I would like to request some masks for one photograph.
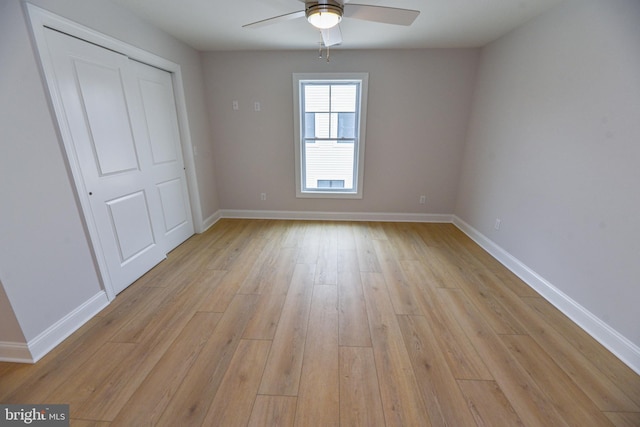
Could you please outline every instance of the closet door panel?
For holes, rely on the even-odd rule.
[[[142,103],[143,119],[147,133],[146,137],[151,151],[150,179],[159,196],[162,216],[161,231],[165,251],[169,252],[193,234],[194,230],[184,165],[181,149],[179,128],[171,74],[165,71],[138,62],[132,61],[136,76],[138,89]]]

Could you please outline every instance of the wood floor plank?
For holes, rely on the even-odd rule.
[[[340,347],[340,426],[384,426],[385,422],[376,370],[375,362],[372,348],[364,347]]]
[[[329,222],[322,224],[320,238],[316,271],[314,281],[314,285],[337,285],[337,279],[338,247],[337,230],[334,224]]]
[[[352,225],[352,229],[356,245],[360,271],[365,272],[382,272],[373,244],[373,240],[371,237],[369,228],[366,223],[357,223]]]
[[[367,234],[371,240],[387,240],[387,234],[385,230],[387,226],[394,223],[381,223],[383,222],[370,221],[370,222],[363,223],[367,230]]]
[[[144,332],[148,329],[149,325],[154,323],[156,317],[163,314],[163,307],[172,302],[180,290],[184,293],[191,283],[197,280],[206,281],[208,286],[216,286],[216,276],[205,274],[201,271],[195,271],[184,274],[169,287],[163,287],[163,289],[149,301],[154,303],[146,305],[145,310],[140,310],[121,328],[109,340],[113,342],[139,342],[143,337]]]
[[[15,403],[43,401],[49,391],[61,383],[72,371],[64,362],[65,356],[69,357],[76,350],[78,355],[78,364],[82,364],[104,344],[104,340],[91,340],[92,334],[88,332],[97,325],[103,323],[103,319],[99,317],[94,317],[65,341],[51,351],[36,364],[17,363],[3,362],[4,370],[0,375],[0,403]],[[55,375],[66,368],[66,375]]]
[[[482,314],[483,317],[497,334],[526,334],[526,329],[520,320],[508,307],[494,291],[499,285],[494,285],[497,280],[488,270],[484,269],[483,270],[474,272],[469,271],[468,276],[468,280],[461,282],[461,287],[465,292],[468,297]]]
[[[383,275],[379,273],[363,273],[363,285],[366,302],[373,347],[379,381],[382,402],[387,426],[398,426],[415,425],[426,426],[430,425],[429,417],[412,369],[410,359],[404,343]]]
[[[108,422],[89,420],[84,420],[71,418],[70,421],[70,425],[74,427],[108,427],[112,424]]]
[[[206,251],[208,261],[207,268],[214,270],[230,270],[241,252],[250,240],[251,235],[253,231],[257,226],[257,222],[237,221],[238,220],[228,223],[228,231],[222,239]]]
[[[519,317],[521,324],[524,325],[526,334],[532,337],[589,397],[602,411],[619,411],[636,412],[640,411],[640,407],[636,404],[609,378],[600,371],[595,364],[591,361],[581,352],[576,350],[565,337],[556,330],[545,318],[540,316],[522,300],[522,298],[503,288],[493,280],[488,280],[486,284],[497,298],[515,314]]]
[[[249,339],[272,340],[275,334],[285,301],[288,289],[283,292],[272,292],[261,295],[255,311],[247,326],[243,335],[243,339]]]
[[[521,297],[535,297],[539,295],[532,287],[528,285],[511,271],[501,264],[493,262],[491,263],[484,263],[494,275],[513,293]]]
[[[290,396],[279,396],[257,395],[248,425],[248,427],[263,427],[267,426],[290,427],[294,425],[295,413],[297,398]]]
[[[505,335],[500,338],[523,367],[529,372],[534,373],[534,380],[549,398],[556,409],[569,425],[591,425],[606,426],[610,424],[606,417],[582,391],[552,360],[535,342],[530,336]]]
[[[124,357],[117,368],[112,374],[109,380],[100,385],[100,389],[76,409],[77,414],[83,419],[113,420],[128,402],[131,396],[165,353],[172,343],[180,334],[191,319],[200,300],[210,291],[209,276],[209,270],[201,269],[201,274],[194,276],[188,285],[178,287],[171,298],[166,298],[159,307],[157,314],[139,334],[140,338],[135,348]]]
[[[400,223],[401,237],[406,240],[413,250],[416,255],[417,255],[416,260],[424,260],[429,254],[431,248],[421,236],[420,231],[429,224],[423,223],[408,223]]]
[[[157,423],[167,404],[175,394],[181,383],[221,318],[221,313],[196,312],[178,337],[130,398],[127,405],[121,410],[113,421],[113,425],[141,425]]]
[[[242,255],[247,249],[247,247],[252,245],[259,246],[264,246],[264,239],[258,238],[261,227],[262,221],[245,222],[241,230],[235,234],[235,238],[214,257],[211,258],[207,268],[214,270],[229,270],[239,263],[242,265],[246,259]]]
[[[156,288],[152,286],[145,286],[140,278],[131,285],[118,295],[121,298],[117,298],[98,313],[97,317],[102,317],[107,316],[115,311],[119,311],[120,313],[127,312],[129,306],[136,310],[135,305],[140,304],[144,305],[148,304],[146,294],[152,292],[150,288]],[[159,290],[155,290],[155,292],[162,292]],[[154,270],[153,268],[150,272]]]
[[[273,275],[278,263],[280,254],[277,241],[273,240],[264,240],[264,245],[261,245],[259,254],[256,248],[250,255],[245,257],[245,259],[254,261],[242,266],[243,269],[248,271],[237,293],[248,294],[261,294],[268,293],[272,284]],[[287,249],[291,252],[291,248]],[[295,263],[295,259],[292,261]]]
[[[100,386],[109,379],[113,372],[117,370],[119,364],[131,351],[135,349],[136,345],[131,343],[105,343],[100,352],[93,358],[89,360],[79,367],[65,382],[54,389],[50,389],[47,397],[40,402],[25,402],[28,403],[38,403],[45,402],[53,404],[69,404],[73,411],[70,410],[70,417],[86,418],[79,414],[77,409],[101,390]]]
[[[237,295],[224,313],[210,337],[186,375],[177,391],[166,407],[157,425],[161,426],[192,425],[200,425],[212,401],[239,343],[240,338],[258,300],[258,295]]]
[[[296,412],[295,425],[302,426],[339,426],[339,383],[338,318],[338,302],[337,287],[329,285],[314,285],[308,325]]]
[[[430,269],[420,261],[402,261],[402,267],[406,276],[414,287],[414,293],[423,313],[429,318],[440,348],[454,377],[460,379],[492,380],[493,377],[475,348],[455,318],[451,310],[439,304]]]
[[[288,285],[296,263],[299,249],[291,247],[278,247],[277,242],[272,240],[264,247],[262,252],[256,259],[250,272],[244,281],[238,292],[241,293],[253,293],[262,294],[273,292],[273,287],[278,287],[282,288],[282,284]]]
[[[217,286],[209,294],[202,299],[197,310],[200,311],[224,313],[228,308],[235,297],[242,283],[248,274],[247,270],[237,268],[230,271],[218,270],[211,270],[219,277]]]
[[[274,267],[264,272],[264,276],[257,280],[257,283],[264,282],[268,282],[269,286],[259,286],[255,289],[262,292],[261,297],[253,316],[250,320],[247,326],[243,337],[249,339],[273,339],[279,321],[296,263],[297,252],[297,248],[282,248],[278,249],[274,249],[274,253],[278,255]],[[243,284],[239,292],[242,293]],[[249,277],[245,282],[249,282]]]
[[[232,427],[236,426],[241,427],[247,425],[251,414],[251,410],[265,365],[271,342],[264,340],[241,340],[202,424],[206,426],[219,425]]]
[[[385,225],[383,229],[386,237],[392,247],[398,261],[409,260],[416,260],[421,259],[424,248],[424,242],[416,236],[411,227],[411,223],[391,223]]]
[[[385,240],[374,240],[373,245],[382,270],[390,298],[396,314],[410,314],[419,315],[423,314],[416,303],[416,299],[411,286],[408,282],[403,273],[395,253],[389,242]]]
[[[315,274],[315,266],[304,264],[296,264],[280,319],[278,324],[260,388],[259,394],[283,395],[297,396],[304,351],[305,342]]]
[[[302,243],[297,261],[299,263],[317,266],[318,258],[320,249],[321,233],[321,223],[317,221],[306,221],[304,228],[304,233]]]
[[[401,331],[410,357],[414,372],[424,399],[432,426],[460,426],[473,425],[474,419],[465,405],[466,401],[457,384],[439,347],[438,343],[426,317],[422,316],[410,316],[400,315],[398,319]]]
[[[340,256],[338,264],[338,294],[339,316],[339,344],[342,346],[371,346],[371,340],[367,318],[366,307],[358,264],[358,260],[356,252],[351,250],[340,251]]]
[[[38,364],[27,369],[28,374],[20,385],[3,397],[3,403],[45,402],[48,395],[51,391],[67,381],[70,376],[74,374],[78,366],[95,357],[105,343],[119,330],[129,322],[138,311],[146,311],[160,303],[161,298],[154,298],[155,294],[161,296],[166,292],[162,289],[145,287],[143,292],[131,293],[132,299],[129,304],[120,304],[118,308],[105,316],[94,319],[65,342],[58,348],[54,350],[55,354],[48,355]],[[3,376],[0,383],[11,379]],[[73,364],[67,360],[74,360]]]
[[[549,400],[525,370],[524,370],[484,319],[482,315],[461,290],[440,288],[438,292],[438,301],[455,311],[455,316],[469,337],[486,364],[495,380],[519,416],[526,425],[537,426],[564,426],[568,425]]]
[[[640,412],[605,412],[605,414],[613,424],[617,427],[635,427],[640,426]]]
[[[167,255],[167,258],[136,281],[136,285],[155,287],[166,287],[170,285],[184,274],[190,271],[197,270],[206,266],[210,259],[209,253],[209,249],[217,244],[218,240],[225,237],[228,238],[233,235],[234,230],[223,227],[217,227],[209,230],[202,235],[193,236],[185,242],[184,242]]]
[[[463,393],[466,397],[468,405],[478,427],[510,427],[525,426],[495,381],[459,380],[458,383]]]
[[[492,256],[459,230],[456,228],[448,230],[449,237],[447,239],[447,244],[445,253],[454,260],[462,258],[466,262],[463,264],[465,270],[471,269],[475,266],[480,266],[487,269],[499,279],[514,293],[519,296],[535,296],[538,294],[530,286],[526,285],[523,281],[501,264],[495,261]]]
[[[339,228],[337,235],[338,247],[338,252],[349,251],[357,251],[356,245],[355,236],[353,231],[354,223],[352,222],[344,222]]]
[[[15,390],[21,386],[29,377],[33,377],[42,364],[36,368],[33,364],[5,362],[0,362],[2,368],[0,372],[0,402],[4,402],[11,393],[15,393]]]
[[[428,247],[425,250],[425,255],[422,259],[431,271],[433,275],[438,287],[455,288],[459,289],[463,287],[463,284],[466,279],[459,271],[459,263],[457,264],[447,256],[447,252],[445,249]]]
[[[446,243],[441,240],[440,235],[441,234],[438,230],[442,228],[443,224],[431,223],[421,223],[419,227],[416,227],[416,232],[420,237],[428,248],[435,248],[437,247],[442,248],[446,247]]]
[[[533,309],[537,314],[559,333],[581,354],[605,375],[638,406],[640,406],[640,380],[635,372],[616,357],[601,344],[599,343],[543,298],[538,296],[534,298],[522,298],[523,302]]]
[[[303,245],[305,230],[305,225],[306,221],[287,221],[287,226],[285,231],[283,232],[283,236],[279,239],[279,243],[281,247],[288,247],[301,248]]]

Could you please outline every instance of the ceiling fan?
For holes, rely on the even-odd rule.
[[[342,40],[342,34],[339,25],[343,17],[383,23],[410,26],[421,12],[415,10],[348,3],[349,0],[322,0],[312,1],[299,0],[305,3],[305,9],[298,11],[277,16],[244,25],[243,28],[257,28],[299,18],[306,17],[309,23],[321,31],[324,46],[328,47],[340,44]]]

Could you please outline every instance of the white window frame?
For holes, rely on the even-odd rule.
[[[293,73],[293,94],[295,157],[295,170],[296,198],[326,198],[349,199],[362,199],[363,195],[364,162],[365,154],[365,138],[367,107],[368,73]],[[358,82],[360,86],[360,96],[358,108],[359,114],[357,136],[355,143],[354,164],[354,187],[352,191],[324,189],[316,189],[310,190],[303,188],[304,159],[302,145],[304,141],[301,128],[302,120],[301,96],[300,89],[303,82],[331,82]]]

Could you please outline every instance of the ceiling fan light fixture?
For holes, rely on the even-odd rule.
[[[306,17],[310,24],[319,29],[328,29],[333,27],[340,23],[342,19],[343,10],[342,6],[336,3],[326,3],[322,4],[313,4],[307,7],[305,11]]]

